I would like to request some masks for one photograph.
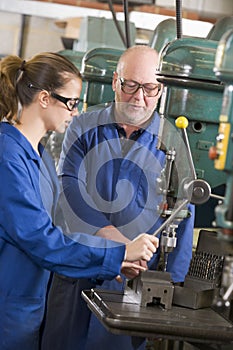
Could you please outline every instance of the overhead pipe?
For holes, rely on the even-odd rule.
[[[124,11],[125,23],[125,28],[126,42],[126,46],[128,49],[131,45],[130,32],[129,26],[130,28],[129,23],[129,15],[128,4],[128,0],[123,0]]]
[[[118,20],[117,20],[115,11],[113,5],[112,0],[108,0],[109,8],[112,14],[113,20],[116,26],[118,32],[125,47],[127,47],[126,39],[119,24]]]
[[[177,35],[177,39],[183,38],[182,37],[182,0],[176,0],[176,21]]]

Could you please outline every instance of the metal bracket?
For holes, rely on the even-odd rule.
[[[173,295],[174,291],[174,287],[171,281],[170,273],[166,272],[154,271],[144,271],[137,277],[129,281],[127,286],[125,290],[125,294],[129,296],[129,294],[134,298],[135,302],[139,304],[145,308],[148,304],[160,304],[166,309],[171,309],[172,305]]]

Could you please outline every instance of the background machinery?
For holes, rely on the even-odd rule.
[[[166,253],[175,248],[175,230],[176,222],[182,219],[186,204],[190,202],[196,205],[196,226],[203,228],[200,232],[198,243],[183,287],[173,286],[166,272],[149,271],[142,273],[139,279],[131,281],[123,294],[106,292],[99,290],[84,291],[83,296],[89,307],[108,330],[117,334],[122,333],[145,337],[160,337],[174,341],[181,340],[194,344],[199,349],[230,349],[233,345],[233,172],[233,56],[233,16],[226,17],[217,22],[206,38],[182,37],[181,3],[177,1],[177,9],[176,34],[173,20],[162,23],[156,28],[150,45],[160,52],[160,66],[157,73],[159,81],[164,84],[164,90],[159,106],[159,112],[161,116],[160,141],[159,147],[168,155],[166,165],[160,180],[164,203],[166,202],[165,223],[161,230],[165,228],[164,249]],[[113,101],[111,85],[112,74],[123,50],[106,48],[97,48],[88,51],[81,58],[78,64],[83,76],[84,85],[83,96],[83,110]],[[124,42],[126,47],[131,46],[127,35]],[[52,150],[60,147],[61,139]],[[127,15],[125,21],[127,33]]]
[[[166,207],[167,227],[172,225],[184,208],[182,204],[190,202],[201,208],[196,226],[205,228],[200,233],[197,248],[195,252],[183,287],[171,285],[166,273],[148,271],[135,280],[131,281],[122,295],[95,290],[83,292],[83,296],[89,306],[106,328],[115,333],[125,333],[140,336],[150,337],[154,335],[174,340],[181,339],[190,343],[201,349],[208,344],[208,349],[230,349],[233,345],[233,206],[232,164],[233,160],[232,138],[233,108],[233,17],[229,17],[218,22],[206,38],[179,37],[162,46],[158,80],[164,84],[164,91],[159,108],[161,117],[160,148],[169,153],[175,150],[175,160],[173,164],[165,167],[165,176],[169,176],[169,180],[160,182],[171,186],[163,188],[165,195],[164,199],[170,206]]]

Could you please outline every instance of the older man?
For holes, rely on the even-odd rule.
[[[162,85],[156,80],[156,71],[158,67],[158,52],[147,46],[139,45],[127,49],[120,58],[113,76],[112,87],[115,93],[115,102],[106,108],[93,110],[74,118],[68,129],[64,140],[59,169],[63,190],[63,206],[70,230],[79,225],[79,230],[121,242],[127,242],[142,232],[152,233],[163,223],[158,210],[161,198],[158,193],[156,179],[160,176],[165,160],[165,153],[156,148],[160,118],[155,110],[162,92]],[[76,280],[67,280],[60,276],[55,276],[49,298],[49,313],[45,330],[45,349],[55,348],[57,350],[103,350],[107,349],[116,350],[145,349],[145,342],[139,345],[130,336],[110,334],[90,312],[81,297],[81,291],[98,285],[98,281]],[[192,254],[193,224],[194,218],[193,207],[189,206],[190,217],[183,220],[177,230],[177,246],[168,258],[167,269],[171,274],[173,282],[182,282],[187,274]],[[106,281],[100,285],[100,289],[124,290],[125,279],[110,282]],[[156,268],[159,260],[158,252],[148,268]],[[129,274],[130,279],[138,274],[136,270]],[[138,264],[145,264],[139,260]]]

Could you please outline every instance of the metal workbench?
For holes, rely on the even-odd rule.
[[[211,308],[204,308],[195,310],[183,307],[173,306],[170,310],[166,310],[158,305],[143,307],[133,302],[126,294],[115,292],[94,289],[81,292],[83,297],[90,309],[104,326],[109,331],[115,334],[128,334],[126,335],[154,338],[162,337],[161,338],[202,343],[231,344],[233,349],[233,324]]]

